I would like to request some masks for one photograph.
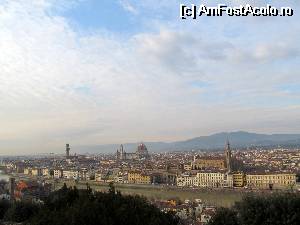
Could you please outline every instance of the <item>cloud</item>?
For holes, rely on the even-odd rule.
[[[257,44],[252,47],[247,49],[247,48],[242,49],[236,48],[228,54],[228,59],[232,60],[238,63],[251,63],[255,64],[266,63],[274,63],[280,61],[294,60],[298,58],[299,56],[299,48],[293,45],[293,42],[289,43],[287,43],[273,42],[272,44],[268,43],[262,43]]]
[[[139,14],[138,13],[137,9],[131,4],[130,3],[129,1],[125,0],[121,0],[119,1],[121,6],[127,11],[135,15]]]
[[[165,68],[174,74],[183,75],[193,75],[193,73],[199,73],[199,68],[201,64],[208,61],[213,62],[221,61],[226,59],[228,53],[233,47],[232,43],[221,41],[219,42],[203,40],[201,36],[200,37],[190,33],[165,29],[161,29],[159,33],[151,34],[144,34],[136,35],[135,39],[137,43],[137,48],[142,57],[147,59],[150,63],[158,65],[162,68]]]
[[[269,44],[257,46],[254,53],[254,58],[261,61],[281,59],[286,59],[298,57],[299,53],[299,49],[295,48],[295,46],[289,46],[285,43],[279,43],[277,44]]]
[[[86,33],[77,31],[73,28],[69,18],[61,12],[76,6],[77,1],[37,1],[1,1],[0,9],[0,121],[3,128],[0,132],[1,147],[0,153],[15,152],[60,151],[65,142],[69,142],[74,145],[159,140],[165,141],[176,140],[224,130],[249,130],[263,132],[297,132],[299,94],[288,91],[290,82],[299,84],[298,43],[298,30],[288,31],[284,37],[275,35],[279,27],[283,29],[288,25],[297,28],[298,20],[289,21],[281,20],[277,23],[268,20],[268,30],[259,32],[264,25],[251,23],[246,26],[243,21],[213,18],[194,23],[182,23],[176,19],[161,15],[160,25],[154,25],[159,18],[155,15],[149,17],[143,26],[154,26],[122,38],[116,32],[94,30]],[[163,13],[159,4],[164,8],[177,8],[177,2],[160,1],[155,4],[151,1],[122,1],[127,10],[141,14],[147,9],[151,12]],[[228,31],[234,33],[228,36]]]

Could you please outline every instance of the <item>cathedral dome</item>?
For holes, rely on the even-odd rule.
[[[147,148],[145,144],[143,143],[142,143],[138,145],[138,149],[136,150],[141,151],[147,151]]]

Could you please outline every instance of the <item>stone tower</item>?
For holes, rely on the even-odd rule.
[[[232,168],[232,155],[229,141],[228,139],[226,142],[225,150],[226,166],[228,172],[231,172]]]
[[[121,158],[120,156],[121,160],[125,160],[125,155],[123,146],[121,143],[120,148],[120,152]]]
[[[66,158],[69,158],[70,154],[70,145],[68,144],[66,144]]]

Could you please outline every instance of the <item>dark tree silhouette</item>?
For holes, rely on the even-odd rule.
[[[296,193],[284,193],[286,194],[258,195],[249,195],[244,197],[242,201],[235,204],[235,206],[230,209],[226,209],[220,208],[210,222],[210,225],[228,225],[232,224],[243,225],[298,225],[300,220],[300,195]]]
[[[233,209],[223,208],[219,208],[216,214],[211,220],[208,225],[238,225],[238,223],[236,211],[232,210]]]
[[[10,204],[9,201],[5,200],[1,200],[3,201],[0,201],[0,220],[1,220],[3,219],[5,214],[8,210],[10,208]]]
[[[78,190],[75,188],[63,188],[51,194],[45,202],[44,206],[37,215],[35,215],[29,220],[31,225],[102,225],[141,225],[173,225],[178,224],[179,221],[177,217],[172,214],[161,212],[159,209],[148,203],[146,199],[138,196],[124,196],[119,192],[116,193],[113,185],[111,183],[109,193],[93,193],[90,189],[84,190]]]

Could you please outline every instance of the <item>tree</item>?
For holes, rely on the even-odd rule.
[[[35,204],[28,202],[16,202],[7,210],[4,216],[4,220],[8,221],[21,222],[25,221],[29,219],[39,212],[40,207],[36,204]]]
[[[239,225],[237,217],[237,213],[233,209],[225,208],[219,208],[213,218],[210,220],[209,225]]]
[[[115,187],[113,182],[110,182],[109,185],[109,193],[111,194],[115,194]]]
[[[221,208],[217,210],[215,215],[210,222],[210,225],[277,225],[295,225],[299,224],[300,218],[300,195],[296,193],[285,193],[281,194],[253,195],[245,196],[242,201],[236,203],[232,208],[228,209]]]
[[[0,203],[0,220],[1,220],[3,219],[5,214],[8,210],[10,208],[10,204],[9,201],[5,200],[1,200]]]
[[[62,189],[51,194],[45,203],[44,207],[38,214],[33,216],[29,221],[31,225],[63,225],[67,224],[76,225],[120,225],[118,224],[127,225],[177,225],[179,221],[177,217],[172,214],[163,213],[157,208],[149,203],[145,198],[137,196],[124,196],[119,193],[116,194],[113,184],[110,184],[110,189],[108,193],[104,193],[98,192],[94,193],[87,190],[79,190],[72,188]]]
[[[241,202],[237,203],[235,207],[238,212],[238,217],[240,224],[247,225],[251,225],[255,224],[262,225],[295,225],[299,224],[300,218],[300,195],[293,193],[285,193],[283,194],[275,194],[250,196],[246,196]]]

